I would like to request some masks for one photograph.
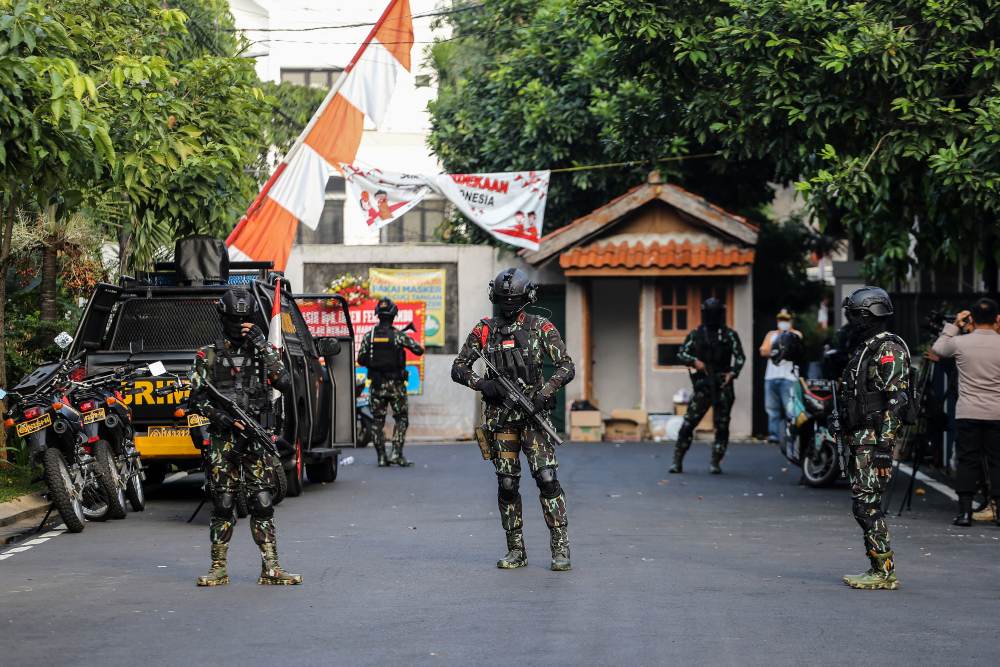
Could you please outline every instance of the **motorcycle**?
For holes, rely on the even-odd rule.
[[[371,407],[369,397],[364,395],[365,385],[365,379],[362,377],[358,377],[355,382],[356,416],[356,441],[358,447],[366,447],[374,442],[375,436],[374,416]]]
[[[824,379],[800,379],[799,384],[801,404],[797,417],[787,420],[783,454],[792,464],[802,468],[802,480],[807,486],[819,488],[832,485],[841,475],[841,467],[836,439],[831,430],[831,421],[836,409],[836,381]],[[798,399],[792,403],[798,405]]]
[[[110,503],[111,518],[124,518],[126,509],[125,504],[126,498],[134,511],[144,511],[145,505],[142,465],[135,443],[130,410],[125,402],[122,387],[140,374],[144,374],[147,368],[131,369],[125,367],[112,372],[85,379],[85,369],[79,368],[69,376],[73,383],[69,395],[81,412],[88,442],[93,442],[99,466],[103,470],[102,478],[107,486],[106,490]]]
[[[84,529],[86,521],[103,521],[109,518],[110,506],[107,491],[108,483],[103,480],[101,463],[97,457],[100,453],[85,431],[82,415],[67,395],[69,373],[80,364],[76,359],[44,365],[23,379],[10,392],[0,389],[0,397],[6,406],[4,425],[27,441],[30,462],[41,464],[49,497],[69,531],[77,533]],[[63,331],[55,340],[64,350],[73,339]]]

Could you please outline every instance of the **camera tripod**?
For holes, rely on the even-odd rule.
[[[919,408],[919,413],[915,424],[906,425],[901,434],[899,449],[901,455],[912,440],[912,452],[910,477],[896,516],[901,516],[904,510],[912,510],[912,499],[920,463],[923,457],[927,440],[927,406],[926,402],[927,392],[937,362],[930,359],[925,358],[918,372],[913,389],[914,400]],[[882,504],[883,510],[887,512],[890,506],[895,485],[892,485],[884,496]],[[895,465],[898,472],[899,463]]]

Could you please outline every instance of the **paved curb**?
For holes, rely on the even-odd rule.
[[[23,520],[43,515],[52,504],[39,493],[32,493],[8,502],[0,503],[0,527],[7,526]]]

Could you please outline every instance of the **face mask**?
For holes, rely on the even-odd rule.
[[[225,335],[232,343],[237,344],[241,343],[243,339],[242,334],[242,320],[229,317],[223,317],[222,322],[223,330]]]
[[[778,321],[777,326],[778,330],[783,331],[789,331],[791,328],[791,321]]]

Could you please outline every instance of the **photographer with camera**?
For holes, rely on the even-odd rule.
[[[959,377],[959,395],[956,408],[957,464],[956,490],[959,497],[959,512],[953,522],[957,526],[970,526],[972,519],[972,502],[981,474],[983,456],[987,457],[993,501],[1000,495],[1000,336],[997,329],[1000,324],[1000,308],[995,300],[984,298],[976,302],[972,308],[959,313],[953,324],[946,324],[931,351],[941,358],[955,358]]]

